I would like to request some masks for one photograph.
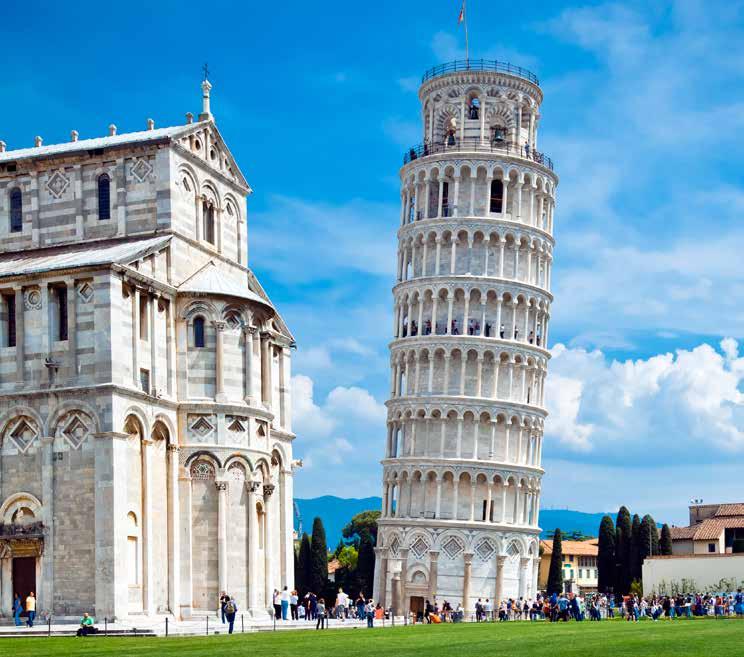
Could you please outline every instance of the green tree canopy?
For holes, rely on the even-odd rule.
[[[617,514],[615,531],[616,529],[615,552],[616,563],[615,578],[615,586],[614,590],[615,594],[627,594],[632,580],[631,571],[632,527],[631,517],[629,511],[626,506],[621,506]]]
[[[303,595],[308,592],[309,588],[310,577],[312,556],[311,555],[311,545],[310,538],[307,533],[303,533],[300,543],[298,559],[298,569],[295,575],[297,590]]]
[[[347,569],[352,570],[356,569],[357,565],[358,555],[357,549],[352,545],[344,546],[336,556],[341,566]]]
[[[378,510],[368,510],[355,515],[347,525],[343,528],[342,533],[343,537],[354,544],[358,548],[360,547],[361,539],[365,534],[369,536],[373,547],[377,543],[377,524],[382,512]]]
[[[361,538],[358,556],[357,567],[357,574],[361,590],[362,590],[367,598],[371,597],[373,593],[374,580],[375,558],[374,547],[370,537],[365,534]]]
[[[560,529],[556,529],[554,534],[547,585],[547,592],[550,596],[554,593],[559,594],[563,592],[563,568],[562,539]]]
[[[321,519],[317,516],[313,522],[313,526],[311,544],[311,550],[310,571],[308,585],[308,590],[318,593],[325,589],[328,579],[328,554],[325,530]]]
[[[641,579],[641,549],[640,545],[641,541],[640,533],[641,521],[637,513],[632,516],[631,535],[631,553],[630,557],[631,571],[631,581]]]
[[[600,523],[598,543],[598,590],[601,592],[609,592],[615,585],[615,571],[616,567],[615,546],[615,529],[613,521],[609,515],[605,515]]]
[[[672,554],[672,540],[670,528],[667,524],[663,524],[661,529],[660,550],[660,554],[667,556]]]

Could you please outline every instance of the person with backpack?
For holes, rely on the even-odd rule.
[[[234,624],[235,618],[238,608],[237,604],[233,596],[227,596],[228,600],[225,605],[224,612],[229,626],[228,633],[232,635]]]
[[[317,620],[316,625],[316,629],[326,629],[326,611],[325,602],[324,598],[320,598],[317,602],[316,609],[316,614]]]
[[[225,607],[230,598],[225,591],[222,591],[219,600],[222,624],[226,624],[226,616]]]

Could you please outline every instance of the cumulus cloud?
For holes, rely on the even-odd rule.
[[[560,344],[554,347],[546,388],[547,402],[550,416],[546,424],[546,450],[553,455],[572,453],[573,458],[601,463],[631,463],[638,466],[655,467],[660,463],[671,465],[683,463],[724,461],[744,451],[744,395],[738,390],[744,381],[744,358],[738,358],[738,343],[728,337],[721,342],[720,351],[705,343],[690,350],[679,350],[642,359],[620,361],[607,359],[602,352],[569,348]]]
[[[299,436],[295,448],[297,456],[303,459],[304,467],[297,480],[299,495],[335,494],[345,496],[380,494],[378,464],[384,449],[386,408],[368,391],[359,387],[335,386],[322,401],[316,401],[314,381],[306,375],[294,375],[292,381],[294,431]]]

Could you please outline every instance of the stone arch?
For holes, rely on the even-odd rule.
[[[184,307],[181,313],[181,318],[189,323],[191,323],[196,316],[202,315],[209,320],[216,320],[220,315],[216,306],[211,302],[203,299],[199,299],[190,302]]]
[[[0,434],[0,448],[4,447],[7,441],[21,453],[25,453],[32,445],[40,439],[43,425],[40,421],[39,415],[31,409],[26,407],[16,407],[11,411],[4,415],[4,422],[2,426],[2,434]]]
[[[207,450],[197,450],[189,455],[184,464],[185,468],[188,470],[191,464],[196,460],[200,458],[204,458],[213,462],[217,469],[222,469],[222,463],[218,457],[213,453]]]
[[[5,524],[13,524],[15,514],[20,510],[24,508],[29,508],[35,518],[40,519],[43,506],[40,500],[32,494],[27,492],[19,492],[9,496],[0,507],[0,523]]]
[[[143,410],[136,406],[130,406],[123,415],[124,421],[122,425],[124,433],[127,433],[132,436],[135,428],[141,439],[150,435],[150,427],[146,415]],[[136,424],[140,425],[137,428]]]

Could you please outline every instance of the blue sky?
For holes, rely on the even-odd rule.
[[[545,92],[539,146],[554,159],[559,176],[551,338],[555,349],[549,378],[543,504],[595,511],[626,505],[681,523],[690,497],[711,501],[744,499],[744,363],[737,346],[744,326],[742,249],[744,200],[744,7],[741,2],[500,3],[471,0],[469,7],[471,56],[503,59],[535,71]],[[250,263],[295,332],[299,345],[294,361],[297,452],[307,463],[296,479],[298,496],[378,494],[388,380],[388,355],[399,196],[397,174],[405,147],[420,140],[417,84],[425,68],[463,55],[457,1],[224,3],[162,2],[104,6],[89,2],[61,4],[9,1],[0,8],[4,69],[0,82],[0,137],[12,148],[31,146],[37,133],[48,143],[67,140],[73,127],[83,138],[103,135],[112,121],[120,132],[143,129],[149,116],[160,126],[182,123],[185,111],[199,112],[201,65],[210,62],[215,119],[255,192],[249,203]]]

